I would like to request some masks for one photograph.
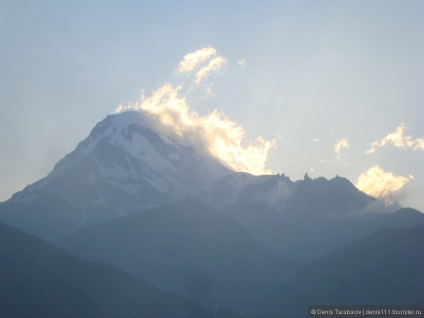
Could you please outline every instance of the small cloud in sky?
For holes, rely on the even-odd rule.
[[[183,85],[174,85],[167,83],[155,91],[149,96],[142,95],[140,100],[134,104],[118,107],[115,111],[130,110],[143,111],[150,118],[155,129],[165,138],[171,135],[176,135],[184,142],[195,144],[198,148],[214,156],[227,164],[235,170],[249,172],[253,174],[267,174],[272,172],[265,167],[269,152],[275,145],[276,140],[266,140],[260,136],[251,142],[246,142],[244,128],[216,109],[204,117],[191,110],[187,102],[187,96],[191,91],[184,93],[182,89]],[[219,70],[226,61],[218,55],[214,48],[208,47],[186,55],[179,65],[178,72],[183,73],[195,72],[193,89],[197,88],[198,84],[205,80],[210,73]],[[212,95],[212,85],[206,85]]]
[[[226,65],[226,61],[223,57],[219,56],[218,56],[209,61],[209,63],[205,66],[200,69],[195,75],[195,80],[194,82],[196,86],[198,86],[212,73],[220,70],[225,63]]]
[[[404,185],[414,178],[412,175],[406,176],[397,176],[390,172],[384,171],[379,165],[375,165],[359,176],[356,186],[358,189],[367,194],[378,199],[384,199],[387,205],[393,204],[393,192],[400,190]]]
[[[344,138],[341,138],[337,140],[333,148],[333,149],[337,156],[336,160],[340,160],[341,156],[341,151],[344,149],[349,149],[350,147],[348,140]]]
[[[349,149],[350,147],[349,141],[345,138],[338,138],[333,135],[331,131],[330,130],[330,134],[334,137],[335,141],[335,143],[332,148],[332,151],[335,153],[336,157],[332,160],[321,160],[320,163],[334,163],[341,160],[342,156],[342,153],[343,149]],[[316,137],[313,141],[317,142],[319,141]]]
[[[314,138],[313,140],[314,144],[315,142],[319,142],[321,141],[317,138]]]
[[[194,88],[205,82],[209,75],[222,69],[223,66],[227,63],[226,59],[219,55],[217,55],[217,50],[214,48],[209,46],[207,47],[188,54],[184,56],[183,60],[180,62],[176,72],[178,73],[176,74],[194,75],[194,79],[193,84]],[[211,86],[206,86],[206,90],[208,95],[213,95],[213,92],[211,92]]]
[[[216,49],[209,46],[206,48],[204,48],[188,54],[184,56],[183,60],[180,62],[177,71],[177,73],[184,74],[191,72],[196,68],[203,62],[211,57],[216,55]]]
[[[405,129],[406,131],[406,127],[403,122],[396,128],[395,132],[389,134],[385,137],[379,141],[376,141],[371,144],[371,148],[366,151],[367,154],[371,154],[375,153],[375,152],[378,147],[382,147],[391,144],[396,147],[404,150],[411,149],[415,151],[418,150],[424,150],[424,138],[419,138],[413,139],[411,135],[404,135]]]
[[[240,65],[238,66],[245,67],[246,63],[245,59],[243,58],[239,60],[238,59],[237,64]]]
[[[214,97],[215,95],[213,87],[213,84],[207,84],[209,85],[205,85],[205,90],[206,94],[210,97]]]

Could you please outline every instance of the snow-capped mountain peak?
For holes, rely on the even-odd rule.
[[[348,180],[338,177],[329,181],[323,178],[301,180],[294,182],[284,175],[265,175],[257,176],[244,172],[235,172],[209,153],[205,146],[186,136],[182,136],[166,127],[161,127],[159,120],[141,111],[129,111],[107,117],[95,126],[87,138],[78,144],[77,148],[59,161],[49,175],[14,195],[5,205],[20,212],[3,215],[3,221],[12,224],[18,224],[29,231],[48,239],[55,239],[84,226],[182,199],[191,198],[230,211],[235,219],[243,220],[247,217],[256,225],[266,213],[281,216],[287,213],[306,218],[320,219],[345,214],[350,211],[360,209],[370,203],[373,199],[358,191]]]
[[[93,218],[89,211],[98,210],[99,207],[112,207],[117,215],[130,213],[134,206],[145,208],[188,197],[205,197],[214,182],[232,171],[218,160],[203,150],[180,140],[178,135],[170,133],[163,135],[155,128],[154,123],[145,113],[136,111],[130,111],[109,116],[95,126],[88,137],[77,146],[75,150],[59,161],[48,176],[14,195],[11,200],[17,202],[30,200],[42,193],[60,197],[82,211],[81,222],[96,221],[99,215]]]

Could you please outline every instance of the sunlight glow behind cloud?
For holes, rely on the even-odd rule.
[[[418,150],[424,150],[424,139],[422,138],[412,139],[411,135],[404,136],[404,132],[406,128],[403,122],[397,127],[395,132],[389,134],[381,140],[373,142],[370,149],[365,152],[368,154],[372,154],[376,152],[376,148],[385,146],[390,143],[394,145],[395,147],[400,148],[405,150],[407,149],[411,149],[415,151]]]
[[[167,83],[146,97],[143,93],[141,98],[137,103],[124,106],[120,105],[115,112],[126,110],[134,110],[145,111],[152,119],[156,129],[165,136],[176,134],[181,140],[197,146],[221,160],[237,171],[245,171],[254,174],[266,174],[272,172],[265,167],[269,151],[275,146],[275,140],[266,141],[261,137],[256,138],[253,142],[245,142],[245,132],[243,127],[231,120],[223,113],[215,109],[209,115],[201,116],[196,111],[191,111],[186,99],[187,95],[182,92],[183,84],[177,86]],[[209,47],[186,55],[179,65],[177,72],[181,73],[193,71],[212,56],[216,55],[216,49]],[[208,75],[219,70],[226,61],[219,56],[214,58],[197,72],[194,79],[197,84],[206,80]]]
[[[356,185],[357,188],[362,191],[369,195],[379,199],[384,199],[387,205],[389,205],[393,203],[392,193],[399,190],[407,183],[415,177],[411,175],[407,177],[403,176],[397,176],[390,172],[387,172],[377,165],[375,165],[365,172],[360,175],[358,181]]]

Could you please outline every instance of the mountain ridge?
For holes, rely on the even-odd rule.
[[[13,225],[51,242],[55,242],[87,226],[146,209],[188,198],[194,198],[208,205],[225,211],[240,224],[263,246],[279,256],[288,257],[297,262],[305,262],[343,244],[379,229],[378,221],[373,222],[377,225],[372,228],[364,224],[358,225],[357,234],[339,232],[336,227],[351,220],[351,215],[368,209],[376,203],[375,199],[358,190],[348,179],[337,176],[329,180],[322,177],[311,179],[306,173],[303,180],[293,181],[283,174],[255,176],[246,172],[235,172],[207,152],[205,145],[179,135],[168,128],[164,129],[157,120],[142,112],[129,111],[108,116],[94,127],[90,134],[70,153],[57,163],[49,175],[12,196],[10,200],[0,203],[0,221]],[[403,215],[396,220],[406,226],[413,224],[420,217]],[[381,205],[377,210],[383,220],[388,218],[383,215],[393,211]],[[364,220],[379,218],[368,212],[361,215]],[[299,237],[298,232],[306,233],[304,238]],[[328,232],[334,233],[335,237],[328,237]]]
[[[166,293],[143,281],[131,276],[108,265],[84,261],[40,239],[29,235],[17,229],[0,223],[0,279],[2,283],[0,287],[0,316],[5,317],[134,317],[144,316],[161,318],[170,317],[212,317],[212,315],[193,302],[186,300],[175,294]]]
[[[279,292],[290,275],[290,263],[307,264],[381,229],[396,227],[410,228],[424,223],[424,214],[411,208],[388,207],[357,189],[348,179],[337,176],[329,180],[323,177],[312,179],[306,174],[303,180],[293,181],[283,174],[257,176],[244,172],[233,171],[207,151],[207,147],[194,137],[190,139],[162,126],[158,122],[140,112],[126,112],[107,117],[70,153],[57,163],[49,175],[12,196],[10,200],[0,203],[0,221],[19,228],[28,233],[59,245],[66,237],[74,239],[67,248],[75,254],[113,265],[146,279],[156,286],[177,292],[196,300],[214,312],[217,306],[247,313],[267,314],[278,301],[271,304],[274,298],[285,294]],[[196,202],[184,207],[180,202]],[[292,299],[294,306],[301,304]],[[308,298],[300,292],[299,297]]]
[[[382,229],[350,243],[308,263],[285,284],[284,289],[274,300],[280,304],[280,313],[293,317],[305,317],[299,313],[311,304],[354,305],[418,305],[422,303],[422,296],[424,292],[424,258],[421,252],[424,247],[424,230],[422,226],[408,228],[400,228],[396,227]]]
[[[218,210],[210,208],[197,201],[189,199],[113,219],[84,229],[59,242],[59,246],[81,258],[107,263],[150,282],[164,290],[174,291],[198,302],[207,308],[229,308],[245,314],[265,314],[258,311],[262,297],[278,289],[280,283],[292,275],[297,268],[288,261],[277,257],[256,243],[250,235],[226,214]]]

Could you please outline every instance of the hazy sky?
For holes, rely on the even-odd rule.
[[[215,108],[244,129],[246,139],[242,142],[246,147],[260,135],[266,141],[275,141],[263,168],[278,173],[284,173],[294,180],[301,179],[306,172],[312,177],[341,175],[375,195],[385,196],[398,189],[393,195],[404,204],[424,210],[424,111],[424,1],[104,1],[0,1],[0,200],[6,200],[10,195],[46,175],[58,160],[75,148],[78,142],[85,138],[96,123],[115,111],[117,106],[138,102],[142,91],[147,98],[168,82],[174,87],[184,83],[184,96],[190,110],[207,117]],[[208,47],[216,49],[215,57],[221,57],[224,61],[198,90],[187,86],[187,76],[178,71],[179,62],[189,53]]]

